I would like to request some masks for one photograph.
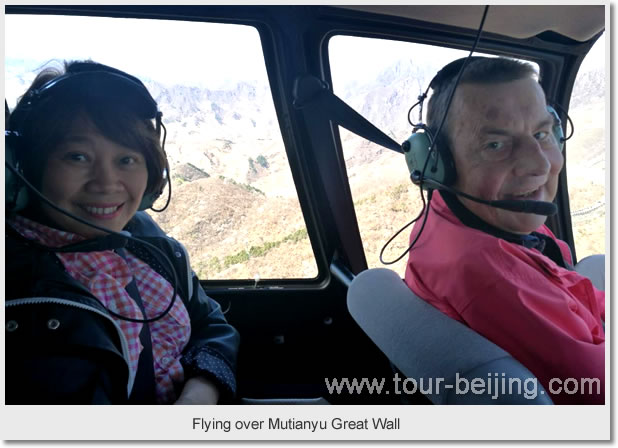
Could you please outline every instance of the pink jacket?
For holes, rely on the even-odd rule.
[[[605,354],[604,313],[604,292],[594,288],[589,280],[575,272],[563,268],[535,249],[529,249],[462,224],[448,207],[437,191],[431,203],[431,209],[423,234],[411,252],[406,269],[405,282],[416,294],[449,316],[464,323],[508,352],[530,370],[539,380],[556,404],[583,403],[604,404]],[[565,260],[572,264],[570,251],[567,244],[556,238],[545,225],[536,231],[548,235],[557,242]],[[411,234],[411,242],[421,225],[417,223]],[[596,383],[587,382],[584,378],[599,379]],[[587,393],[591,383],[594,394]],[[600,384],[600,394],[596,394],[597,384]]]

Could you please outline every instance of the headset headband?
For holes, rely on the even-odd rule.
[[[71,65],[66,73],[49,81],[38,88],[30,90],[20,102],[19,106],[12,113],[9,125],[11,130],[23,136],[23,131],[29,116],[40,104],[68,93],[77,97],[103,101],[114,101],[125,104],[142,119],[157,119],[157,132],[159,132],[160,113],[157,104],[141,81],[137,78],[119,70],[102,64],[85,62],[78,62]]]

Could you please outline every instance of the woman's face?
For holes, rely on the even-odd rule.
[[[121,231],[137,211],[147,186],[148,174],[145,156],[137,150],[120,145],[104,137],[88,119],[78,119],[65,140],[50,152],[43,172],[41,189],[42,193],[56,205],[89,222],[116,231]],[[103,232],[81,223],[57,211],[43,203],[41,208],[45,216],[55,227],[90,238],[103,235]]]

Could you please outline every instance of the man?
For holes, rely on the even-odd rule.
[[[404,279],[415,293],[449,316],[464,323],[507,351],[535,374],[555,403],[604,403],[604,292],[596,290],[588,279],[574,272],[569,248],[544,225],[546,216],[496,208],[442,190],[434,193],[425,228],[411,252]],[[484,200],[531,201],[552,202],[557,191],[558,177],[564,163],[561,145],[552,131],[556,121],[547,108],[545,96],[531,65],[503,58],[474,58],[467,64],[456,90],[437,144],[441,156],[452,155],[456,174],[451,183],[453,189]],[[433,93],[428,105],[428,126],[435,132],[446,111],[449,93],[455,83],[456,73],[432,84]],[[416,238],[421,226],[416,225],[410,239]]]

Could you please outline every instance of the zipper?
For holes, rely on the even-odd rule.
[[[112,317],[98,309],[94,307],[70,300],[52,297],[34,297],[30,298],[25,298],[10,300],[5,303],[5,308],[23,305],[48,304],[56,304],[74,307],[95,313],[110,321],[116,329],[120,337],[123,357],[127,365],[129,373],[129,379],[127,389],[128,396],[130,396],[134,383],[135,375],[130,367],[128,345],[127,341],[118,324],[114,321]]]

